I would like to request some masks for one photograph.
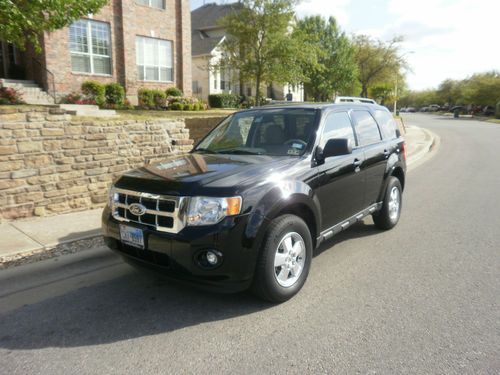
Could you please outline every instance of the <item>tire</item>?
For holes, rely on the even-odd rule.
[[[402,206],[402,191],[401,184],[398,178],[391,176],[389,179],[385,193],[382,208],[376,213],[372,215],[375,225],[379,228],[385,230],[392,229],[398,222],[400,217]]]
[[[265,235],[257,264],[252,287],[252,291],[258,296],[269,301],[278,303],[286,301],[298,293],[306,281],[309,271],[312,258],[313,248],[311,234],[308,227],[302,219],[294,215],[286,214],[272,220]]]

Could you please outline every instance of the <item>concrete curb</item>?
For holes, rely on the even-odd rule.
[[[407,164],[407,170],[410,171],[416,168],[422,164],[435,154],[430,151],[436,151],[440,144],[440,137],[434,133],[426,129],[418,127],[413,126],[410,128],[417,128],[421,131],[425,133],[425,141],[421,143],[419,148],[417,152],[412,155],[408,157]]]

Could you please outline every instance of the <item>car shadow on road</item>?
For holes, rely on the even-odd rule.
[[[249,293],[229,294],[211,293],[169,281],[148,272],[142,272],[131,267],[124,275],[111,280],[74,290],[60,296],[50,298],[9,312],[0,316],[0,347],[9,350],[26,350],[53,347],[72,347],[89,346],[111,343],[169,332],[209,322],[214,322],[257,313],[266,309],[278,307],[270,303],[260,300]],[[338,243],[352,239],[376,234],[380,231],[371,223],[359,222],[344,232],[325,242],[314,253],[315,257]],[[106,268],[95,272],[108,272]]]
[[[231,294],[220,294],[210,293],[167,281],[159,277],[130,268],[130,272],[126,272],[124,276],[77,290],[14,310],[0,316],[0,347],[9,350],[25,350],[55,347],[71,347],[90,346],[111,343],[169,332],[196,325],[248,315],[274,306],[247,293]]]

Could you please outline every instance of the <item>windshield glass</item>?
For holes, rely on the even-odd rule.
[[[309,143],[313,141],[313,130],[315,126],[316,109],[287,108],[285,109],[262,109],[237,113],[229,117],[213,130],[209,134],[193,151],[212,153],[273,155],[282,156],[286,155],[293,156],[299,156],[304,153]]]

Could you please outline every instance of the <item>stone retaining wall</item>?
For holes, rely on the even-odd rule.
[[[199,141],[211,130],[222,121],[226,117],[212,117],[208,118],[189,118],[185,119],[186,126],[189,130],[191,139],[193,139],[195,144]]]
[[[0,220],[8,220],[36,215],[41,216],[100,207],[104,205],[107,199],[107,189],[112,180],[124,171],[142,165],[147,161],[163,158],[169,155],[189,151],[193,142],[189,137],[189,132],[183,119],[156,119],[152,121],[137,120],[119,121],[72,121],[70,116],[63,110],[55,108],[15,108],[5,107],[0,109]]]

